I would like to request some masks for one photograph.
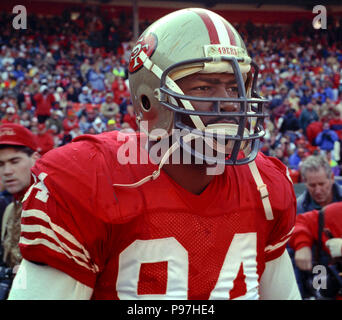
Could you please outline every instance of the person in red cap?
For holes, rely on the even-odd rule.
[[[69,134],[70,131],[74,129],[77,124],[78,126],[78,119],[76,115],[74,110],[70,109],[68,109],[66,113],[66,116],[62,123],[63,129],[65,134]]]
[[[37,145],[35,136],[28,129],[21,125],[20,124],[5,124],[0,126],[0,178],[5,190],[12,194],[15,200],[6,207],[2,220],[1,240],[4,251],[2,259],[6,266],[12,268],[19,264],[22,258],[18,245],[20,234],[20,223],[22,207],[21,206],[21,201],[31,182],[31,168],[39,157],[37,150]]]
[[[12,123],[19,123],[20,119],[20,118],[16,112],[15,108],[13,107],[7,107],[6,112],[6,113],[2,119],[1,120],[1,124]]]

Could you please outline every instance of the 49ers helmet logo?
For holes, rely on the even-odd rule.
[[[135,46],[132,50],[128,69],[130,73],[133,73],[139,70],[143,65],[143,63],[139,57],[140,52],[143,50],[149,58],[150,57],[152,56],[157,46],[157,38],[155,34],[151,33],[147,34],[147,35],[140,37]]]

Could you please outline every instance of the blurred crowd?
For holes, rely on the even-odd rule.
[[[28,16],[28,29],[19,31],[12,28],[10,15],[2,14],[0,21],[0,116],[2,123],[14,122],[22,124],[37,135],[42,155],[51,149],[68,143],[78,135],[86,133],[95,134],[114,129],[127,130],[137,130],[127,82],[127,65],[132,45],[129,21],[122,16],[118,25],[104,17],[96,8],[88,8],[77,17],[73,17],[66,13],[59,17],[39,18],[35,16]]]
[[[122,15],[116,23],[94,8],[86,8],[80,15],[65,13],[61,16],[49,17],[29,16],[27,30],[14,30],[11,24],[12,16],[4,13],[0,16],[0,118],[2,123],[13,122],[22,124],[37,135],[41,153],[70,142],[76,136],[86,133],[95,134],[111,130],[138,131],[131,102],[127,79],[127,67],[132,47],[132,20]],[[299,22],[286,26],[255,25],[251,23],[234,25],[245,40],[249,53],[259,66],[259,88],[262,95],[270,100],[267,106],[270,117],[266,122],[266,134],[262,143],[262,152],[278,158],[290,168],[295,183],[299,181],[298,165],[310,154],[321,153],[328,158],[335,175],[340,175],[342,160],[342,68],[342,21],[330,20],[326,30],[312,28],[311,21]],[[140,31],[144,30],[148,22],[140,24]]]
[[[290,168],[290,173],[294,182],[300,182],[299,165],[307,157],[312,154],[323,154],[328,159],[335,175],[340,175],[342,160],[341,154],[342,124],[342,72],[341,68],[342,58],[342,19],[332,18],[328,22],[327,29],[314,29],[310,21],[300,21],[288,26],[256,26],[250,23],[236,27],[243,36],[249,52],[260,68],[259,83],[259,88],[261,95],[269,99],[268,110],[270,117],[266,122],[266,135],[263,141],[262,150],[265,154],[277,157]]]

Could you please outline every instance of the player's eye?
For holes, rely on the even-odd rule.
[[[19,158],[13,158],[15,159],[11,159],[11,163],[14,164],[16,164],[20,162],[22,160]]]
[[[237,93],[238,92],[238,88],[236,87],[229,87],[225,90],[227,90],[227,92]]]
[[[207,91],[211,89],[209,86],[198,86],[196,88],[195,86],[192,90],[194,91],[198,91],[202,92]]]
[[[236,87],[229,87],[227,88],[226,89],[227,95],[230,97],[234,97],[234,98],[238,96],[238,88]]]

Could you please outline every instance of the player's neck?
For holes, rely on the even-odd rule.
[[[216,176],[207,174],[207,165],[177,164],[165,164],[163,167],[164,172],[183,188],[192,193],[197,195],[201,194],[213,179]]]
[[[206,163],[196,164],[195,158],[191,155],[189,159],[189,155],[185,156],[184,153],[185,151],[181,148],[176,150],[181,153],[180,154],[178,159],[174,160],[171,154],[169,154],[168,161],[162,166],[162,170],[178,184],[183,188],[192,193],[197,195],[201,194],[213,179],[215,175],[223,173],[222,166],[217,167],[216,165],[211,166]],[[148,149],[150,153],[150,157],[153,158],[153,152],[150,152],[155,143],[150,141]],[[157,156],[161,159],[165,154],[161,153],[166,151],[159,147]],[[187,164],[179,163],[179,159],[185,158],[191,162]],[[168,141],[170,145],[172,141],[170,137]]]

